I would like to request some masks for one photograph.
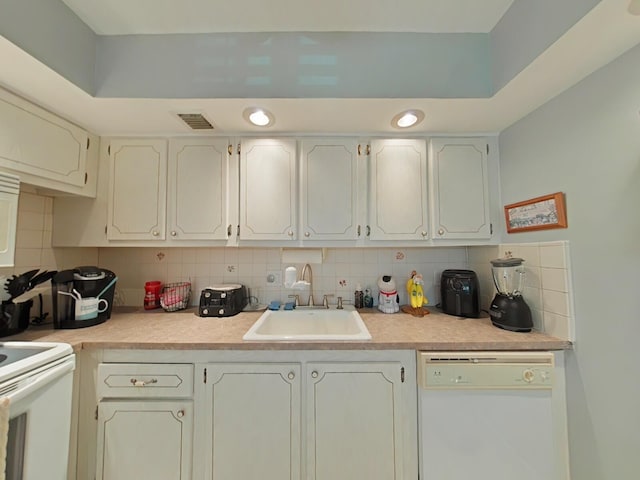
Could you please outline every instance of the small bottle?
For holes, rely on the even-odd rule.
[[[371,294],[371,290],[367,287],[364,292],[364,297],[363,301],[365,309],[366,308],[372,308],[373,306],[373,298]]]
[[[364,304],[364,300],[362,288],[360,284],[357,284],[355,292],[354,303],[355,308],[363,308]]]

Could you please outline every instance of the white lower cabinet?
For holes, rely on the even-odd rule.
[[[98,366],[96,392],[99,401],[97,409],[97,431],[96,480],[191,480],[192,446],[194,422],[193,383],[193,364],[171,364],[103,363]]]
[[[300,391],[300,364],[219,364],[206,366],[207,380],[205,407],[207,433],[206,438],[208,454],[203,478],[219,480],[250,479],[258,478],[263,479],[300,479],[300,414],[301,410]]]
[[[186,480],[191,478],[191,441],[193,433],[193,402],[189,400],[160,401],[123,400],[99,402],[98,411],[98,435],[97,480],[122,480],[126,479],[145,480]]]
[[[83,417],[80,422],[80,438],[95,438],[96,447],[95,468],[97,480],[240,480],[257,478],[264,480],[416,480],[418,474],[416,354],[411,350],[379,351],[129,351],[107,350],[100,358],[96,373],[90,376],[95,383],[94,395],[97,400],[97,424]],[[79,479],[83,477],[84,465],[93,463],[77,454]],[[162,364],[163,359],[183,362]]]
[[[377,363],[320,363],[307,365],[308,383],[307,387],[305,421],[307,428],[306,443],[307,479],[327,480],[401,480],[405,478],[403,474],[403,441],[401,387],[402,365],[398,362]]]
[[[205,396],[201,438],[207,443],[202,450],[206,456],[202,473],[194,471],[197,479],[222,480],[258,478],[262,480],[300,479],[315,480],[397,480],[415,477],[417,465],[415,455],[417,447],[415,429],[407,419],[415,418],[415,374],[411,379],[413,386],[403,383],[405,367],[401,361],[317,361],[309,362],[300,357],[300,362],[282,363],[232,363],[210,364],[199,367],[206,371]]]

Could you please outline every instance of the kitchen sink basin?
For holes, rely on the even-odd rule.
[[[370,340],[371,336],[358,312],[351,306],[346,305],[344,309],[308,308],[297,308],[293,310],[279,310],[275,311],[267,310],[261,316],[252,326],[243,337],[244,340],[273,341],[301,340],[308,341],[323,341],[342,340],[347,341],[351,340],[362,341]]]

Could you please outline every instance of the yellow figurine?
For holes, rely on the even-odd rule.
[[[406,284],[406,287],[410,303],[412,308],[420,308],[423,306],[428,304],[428,300],[424,293],[423,287],[424,283],[422,275],[417,273],[416,270],[412,271],[409,279]]]

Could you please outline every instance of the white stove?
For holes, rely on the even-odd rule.
[[[0,424],[0,429],[8,429],[6,448],[1,448],[0,454],[6,463],[6,480],[40,480],[44,479],[65,480],[67,476],[67,465],[69,449],[73,371],[75,367],[75,356],[70,345],[62,343],[36,342],[0,342],[0,412],[4,423]],[[8,416],[6,412],[8,402]]]

